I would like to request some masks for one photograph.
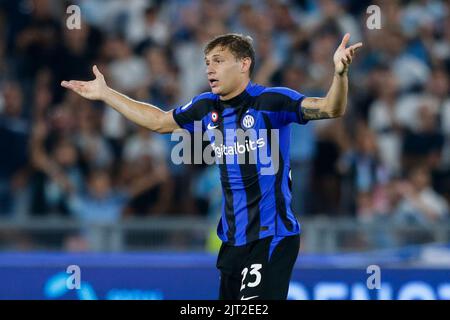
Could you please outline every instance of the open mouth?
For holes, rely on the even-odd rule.
[[[213,87],[217,86],[218,82],[218,80],[216,79],[209,79],[209,83],[211,87]]]

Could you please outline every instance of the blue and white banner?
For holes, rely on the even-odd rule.
[[[217,299],[218,294],[219,274],[215,267],[215,256],[206,254],[39,254],[35,253],[25,254],[0,254],[0,299],[100,299],[110,300],[125,299],[129,300],[140,299],[158,300],[165,299],[175,300],[182,299],[194,300]],[[359,299],[401,300],[420,299],[450,299],[450,269],[402,268],[389,268],[381,266],[377,275],[379,283],[375,288],[372,281],[374,274],[368,271],[367,267],[327,267],[302,264],[300,260],[294,270],[289,292],[289,299]]]

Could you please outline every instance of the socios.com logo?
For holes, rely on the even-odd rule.
[[[43,290],[46,299],[66,299],[93,300],[103,299],[106,300],[162,300],[164,297],[163,293],[159,290],[148,290],[124,288],[112,288],[108,289],[104,297],[99,297],[94,289],[93,285],[90,283],[82,280],[79,289],[73,290],[69,289],[67,285],[68,274],[63,271],[52,276],[45,282]]]

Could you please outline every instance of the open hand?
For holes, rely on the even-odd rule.
[[[102,100],[108,87],[105,81],[103,74],[98,70],[97,66],[94,65],[92,69],[95,76],[95,79],[91,81],[75,81],[77,80],[63,81],[61,82],[61,86],[72,90],[83,97],[92,100]]]
[[[348,68],[350,64],[357,49],[363,46],[362,42],[359,42],[346,48],[346,46],[350,38],[350,34],[346,33],[343,38],[341,43],[337,49],[334,54],[333,59],[335,66],[335,72],[340,75],[342,75],[348,72]]]

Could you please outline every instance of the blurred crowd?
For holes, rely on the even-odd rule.
[[[351,35],[350,43],[364,42],[350,68],[348,110],[344,118],[309,122],[306,126],[292,125],[291,161],[293,184],[293,208],[298,215],[354,216],[364,221],[389,218],[396,222],[425,224],[447,220],[450,198],[450,6],[448,1],[422,0],[413,1],[287,0],[244,1],[195,0],[87,0],[83,1],[35,0],[0,1],[0,216],[4,218],[62,216],[92,223],[111,223],[127,217],[157,215],[201,215],[216,220],[222,195],[216,166],[196,165],[175,165],[171,160],[171,151],[174,144],[169,135],[158,135],[138,127],[101,102],[88,101],[59,86],[62,80],[88,80],[93,78],[92,65],[97,64],[111,87],[138,100],[149,102],[166,110],[185,104],[194,96],[208,90],[202,48],[213,36],[228,32],[248,34],[253,38],[256,51],[256,67],[253,81],[268,86],[287,86],[309,96],[325,96],[330,85],[334,71],[332,56],[343,35],[348,31]],[[81,7],[81,29],[68,30],[66,9],[71,3]],[[381,30],[367,28],[367,7],[372,4],[380,6]]]

